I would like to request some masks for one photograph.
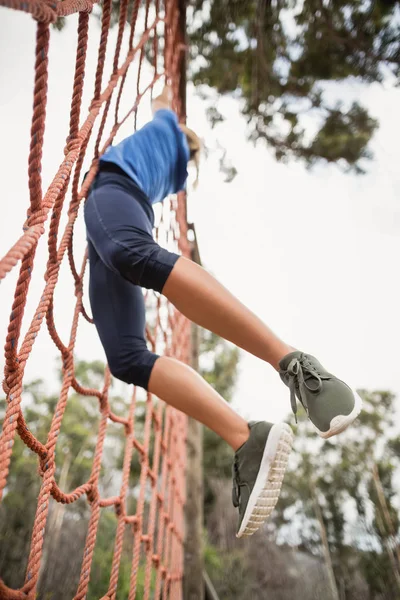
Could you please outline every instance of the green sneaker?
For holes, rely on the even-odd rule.
[[[328,438],[344,431],[356,418],[361,411],[362,401],[359,395],[345,383],[325,370],[315,357],[299,351],[295,351],[285,356],[280,362],[280,376],[283,382],[289,387],[291,394],[291,404],[295,417],[297,412],[297,399],[301,402],[321,438]]]
[[[256,532],[273,510],[278,500],[282,483],[293,441],[293,434],[291,429],[286,423],[249,422],[250,436],[246,443],[237,450],[234,461],[233,470],[233,485],[232,498],[234,506],[239,508],[239,521],[237,537],[249,536]]]

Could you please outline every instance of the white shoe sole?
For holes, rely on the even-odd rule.
[[[250,536],[255,533],[269,516],[273,510],[279,498],[282,483],[286,469],[294,438],[291,428],[286,423],[279,423],[273,425],[268,436],[256,481],[247,506],[237,537]]]
[[[362,400],[356,391],[352,390],[354,396],[355,404],[353,410],[347,415],[338,415],[334,417],[331,421],[329,430],[325,432],[321,431],[315,426],[314,426],[318,433],[321,438],[327,439],[340,433],[347,429],[350,424],[357,418],[361,410],[362,406]]]

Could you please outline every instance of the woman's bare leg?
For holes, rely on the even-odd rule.
[[[175,265],[163,289],[163,293],[178,310],[193,322],[209,330],[252,354],[269,363],[277,370],[279,369],[279,360],[295,349],[283,342],[253,313],[247,308],[210,274],[197,264],[181,256]]]
[[[174,359],[166,357],[161,357],[156,361],[151,374],[148,389],[168,404],[199,421],[212,430],[227,442],[235,451],[246,442],[249,436],[249,430],[247,422],[234,411],[229,405],[205,380],[190,367]]]

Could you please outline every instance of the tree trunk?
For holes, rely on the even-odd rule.
[[[340,598],[334,574],[331,556],[327,536],[326,529],[323,520],[321,509],[318,501],[316,488],[314,482],[311,482],[310,487],[314,505],[315,514],[318,521],[326,567],[331,591],[332,597],[333,600],[340,600]]]
[[[377,492],[378,499],[382,510],[387,529],[390,534],[392,538],[394,550],[398,562],[398,566],[400,566],[400,549],[399,545],[396,540],[396,534],[384,493],[383,487],[380,479],[378,467],[376,463],[374,463],[373,469],[372,473],[375,487]]]
[[[379,474],[378,468],[375,462],[372,471],[375,488],[377,492],[378,500],[382,514],[377,513],[377,518],[378,526],[381,531],[384,545],[386,549],[392,569],[395,582],[396,583],[398,592],[400,593],[400,570],[399,572],[400,556],[399,547],[396,541],[396,536],[392,520],[389,511]],[[390,537],[387,536],[388,532]]]
[[[187,448],[187,475],[186,479],[187,493],[185,509],[186,534],[185,539],[184,590],[184,600],[203,600],[204,596],[203,567],[203,499],[202,440],[203,436],[202,425],[193,419],[189,418],[188,423]],[[196,370],[198,363],[198,326],[192,325],[192,365]]]
[[[204,588],[203,571],[204,567],[203,548],[203,456],[203,426],[193,419],[189,418],[188,423],[187,448],[187,472],[186,483],[187,493],[185,509],[185,521],[186,525],[185,540],[185,547],[183,596],[185,600],[204,600]],[[192,323],[191,349],[192,355],[191,359],[192,367],[197,371],[199,367],[199,327]],[[191,257],[194,262],[201,264],[194,228],[192,225],[193,237]]]

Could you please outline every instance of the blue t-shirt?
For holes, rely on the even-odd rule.
[[[162,109],[156,112],[152,121],[117,145],[108,148],[100,160],[116,164],[141,188],[153,204],[162,201],[167,195],[183,190],[188,175],[187,168],[190,153],[186,137],[179,127],[177,116],[172,110]]]

